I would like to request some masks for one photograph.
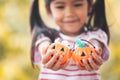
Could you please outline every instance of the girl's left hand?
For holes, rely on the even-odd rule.
[[[102,43],[97,40],[92,39],[92,40],[89,41],[93,44],[94,44],[95,48],[97,51],[97,53],[92,53],[92,58],[89,58],[88,61],[84,60],[83,59],[84,66],[85,64],[85,69],[89,71],[98,70],[103,63],[103,60],[101,56],[102,52],[102,47],[103,47]]]
[[[79,65],[78,64],[79,69],[84,70],[91,71],[98,70],[103,63],[103,59],[100,57],[102,56],[94,53],[92,53],[93,58],[88,58],[88,60],[84,59],[82,60],[84,65],[86,66],[83,67]]]
[[[88,70],[88,71],[98,70],[103,63],[103,59],[101,58],[101,55],[97,55],[98,54],[92,53],[93,59],[91,58],[88,59],[88,62],[86,60],[83,60],[83,62],[85,65],[86,70]],[[88,63],[89,62],[89,63]]]

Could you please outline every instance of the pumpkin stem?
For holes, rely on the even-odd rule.
[[[77,47],[84,48],[87,46],[79,39],[76,39],[75,43],[79,46]]]

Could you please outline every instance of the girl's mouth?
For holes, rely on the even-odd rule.
[[[72,24],[78,22],[78,20],[66,20],[68,21],[64,21],[64,23]]]

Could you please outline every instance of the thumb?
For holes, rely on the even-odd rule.
[[[42,51],[42,55],[45,55],[48,49],[48,46],[47,46],[43,48]]]
[[[99,55],[103,54],[102,53],[102,48],[95,48],[95,53],[97,53]]]

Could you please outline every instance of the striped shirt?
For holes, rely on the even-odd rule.
[[[42,57],[41,56],[37,51],[37,48],[35,51],[35,64],[39,64],[41,65],[41,70],[39,75],[39,79],[37,80],[100,80],[100,75],[99,70],[95,71],[91,71],[91,72],[84,70],[79,70],[77,66],[72,60],[71,58],[69,65],[68,63],[68,65],[65,69],[61,69],[57,71],[55,71],[45,68],[44,65],[41,64],[41,62],[40,62]],[[102,57],[104,61],[107,61],[109,57],[109,49],[107,45],[107,38],[108,40],[106,33],[100,29],[95,31],[90,31],[86,33],[83,33],[75,37],[71,37],[63,34],[62,33],[58,34],[60,35],[60,38],[64,39],[62,40],[67,40],[70,46],[72,46],[73,45],[76,38],[88,40],[88,41],[92,39],[96,39],[101,42],[104,46],[103,47]]]

